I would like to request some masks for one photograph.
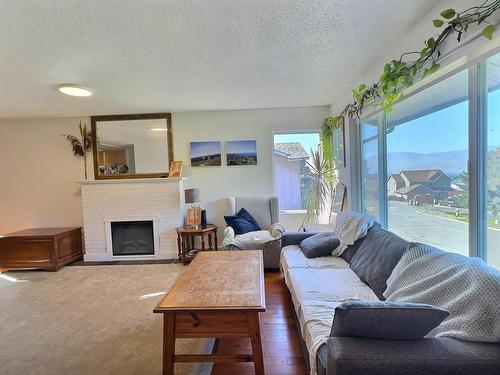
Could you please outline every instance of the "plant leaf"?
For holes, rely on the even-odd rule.
[[[456,15],[456,11],[454,9],[450,8],[445,10],[440,13],[441,16],[446,19],[451,19]]]
[[[433,25],[437,28],[441,28],[439,27],[443,26],[444,23],[445,22],[439,19],[435,19],[433,21]]]
[[[495,27],[492,25],[487,25],[481,32],[481,34],[485,37],[490,40],[492,40],[493,34],[495,30]]]

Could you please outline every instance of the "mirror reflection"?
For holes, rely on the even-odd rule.
[[[143,119],[108,121],[96,121],[97,151],[97,169],[100,176],[126,175],[167,173],[169,168],[169,149],[167,119]]]

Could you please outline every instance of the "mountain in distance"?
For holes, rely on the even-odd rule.
[[[425,154],[410,152],[393,152],[388,153],[387,162],[388,175],[401,172],[403,170],[436,169],[440,169],[451,177],[457,176],[460,172],[467,170],[468,150],[456,150],[458,151],[441,152]],[[367,159],[368,173],[373,174],[377,174],[377,160],[375,155]],[[490,146],[487,151],[492,152],[500,146]]]

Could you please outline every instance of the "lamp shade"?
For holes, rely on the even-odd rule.
[[[185,192],[185,203],[192,203],[199,202],[200,200],[200,189],[198,188],[193,188],[191,189],[186,189]]]

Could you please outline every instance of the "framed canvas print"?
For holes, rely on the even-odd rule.
[[[182,177],[183,165],[183,161],[172,161],[170,164],[169,172],[168,176],[171,177]]]
[[[190,145],[191,167],[221,166],[221,141],[207,141],[205,142],[191,142]]]
[[[336,163],[337,167],[345,167],[345,150],[344,143],[345,145],[344,124],[344,118],[342,117],[337,128],[333,129],[333,145],[334,159]]]
[[[257,157],[256,140],[240,140],[238,141],[228,141],[226,144],[227,164],[228,166],[247,165],[257,165]]]

